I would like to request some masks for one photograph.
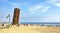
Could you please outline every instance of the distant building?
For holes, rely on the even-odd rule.
[[[12,25],[20,24],[19,23],[19,19],[20,9],[16,8],[14,10],[13,20]]]

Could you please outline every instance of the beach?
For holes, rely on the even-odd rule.
[[[10,26],[9,28],[1,29],[0,28],[0,33],[60,33],[60,27],[54,27],[42,26],[34,26],[28,25],[30,26],[19,25],[21,26]]]

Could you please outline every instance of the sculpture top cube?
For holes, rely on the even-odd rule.
[[[19,19],[20,9],[19,8],[15,8],[14,11],[13,20],[12,24],[15,25],[20,23],[18,23]]]

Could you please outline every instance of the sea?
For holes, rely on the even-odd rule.
[[[60,28],[60,22],[19,22],[19,24],[33,24],[41,26],[49,26],[47,25],[54,26],[59,26]],[[12,24],[12,22],[0,22],[1,25],[1,23],[8,24]]]
[[[49,26],[47,25],[54,26],[60,26],[60,22],[19,22],[22,24],[34,24],[44,26]]]

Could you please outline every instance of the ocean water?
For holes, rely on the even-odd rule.
[[[21,22],[19,23],[26,24],[60,24],[60,22]]]
[[[51,25],[53,26],[57,25],[55,26],[60,26],[60,22],[19,22],[19,24],[33,24],[45,26]],[[13,22],[2,22],[5,24],[11,24]],[[0,23],[1,25],[1,21]]]
[[[20,25],[20,23],[23,24],[60,24],[60,22],[19,22]],[[1,23],[13,23],[11,22],[0,22]]]
[[[60,22],[19,22],[22,24],[33,24],[45,26],[51,25],[54,26],[60,26]]]

